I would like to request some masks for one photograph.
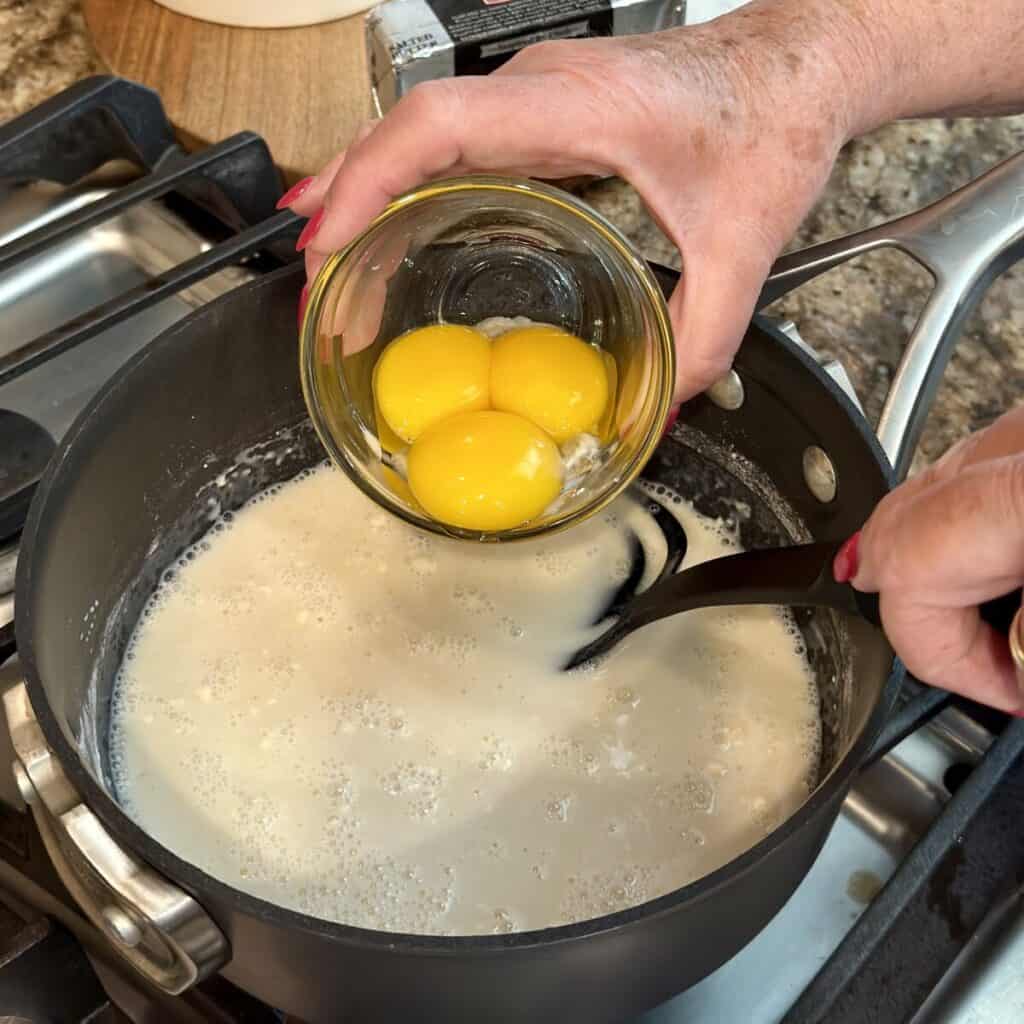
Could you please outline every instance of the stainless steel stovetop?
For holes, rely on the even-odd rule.
[[[84,234],[50,248],[0,276],[0,357],[98,304],[210,248],[211,241],[158,201],[139,204]],[[235,267],[225,269],[0,388],[0,407],[32,417],[59,440],[94,393],[127,359],[178,318],[253,276]],[[69,189],[43,182],[0,189],[0,248],[16,238],[107,195],[138,175],[131,168],[112,165]]]
[[[993,736],[960,710],[948,708],[860,776],[817,863],[798,891],[767,929],[712,977],[642,1018],[645,1024],[771,1024],[781,1021],[900,865],[904,863],[993,742]],[[212,240],[159,199],[137,204],[108,222],[56,245],[0,275],[0,358],[34,337],[211,247]],[[59,439],[94,392],[123,362],[179,317],[251,277],[253,272],[232,267],[219,272],[0,388],[0,407],[29,415]],[[1024,920],[1019,893],[1010,885],[1005,899],[966,946],[961,957],[911,1019],[909,1024],[1000,1024],[1024,1020]],[[38,183],[0,191],[0,247],[22,234],[101,197],[125,181],[126,169],[112,167],[71,189]],[[10,572],[17,549],[0,550],[0,627],[9,609]],[[10,764],[12,756],[0,749],[0,763]],[[891,984],[900,984],[897,970]]]

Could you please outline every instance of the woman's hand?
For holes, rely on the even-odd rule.
[[[879,504],[859,536],[837,558],[835,570],[838,579],[849,579],[861,591],[879,592],[883,624],[890,641],[910,672],[927,683],[955,691],[1003,710],[1024,712],[1024,698],[1005,638],[979,619],[978,604],[1009,593],[1024,583],[1024,410],[1023,406],[1003,416],[990,427],[961,442],[927,470],[896,489]]]
[[[838,150],[848,138],[894,118],[941,113],[1004,113],[1024,107],[1024,63],[1020,59],[1020,0],[938,5],[929,0],[753,0],[738,10],[705,25],[643,36],[544,43],[521,52],[491,76],[443,79],[416,87],[381,121],[372,124],[316,177],[298,184],[281,202],[311,219],[300,239],[311,277],[329,253],[349,242],[396,196],[431,179],[476,171],[555,178],[589,174],[622,176],[633,184],[682,256],[683,278],[669,304],[679,352],[676,398],[683,400],[707,386],[728,368],[773,259],[785,245],[823,187]]]
[[[444,79],[417,87],[314,179],[297,186],[284,202],[311,219],[301,240],[311,277],[329,253],[348,243],[396,196],[428,180],[478,171],[553,179],[581,175],[618,175],[630,181],[681,253],[684,273],[670,306],[680,356],[676,395],[680,401],[704,388],[728,370],[770,266],[822,189],[840,146],[863,124],[865,100],[877,75],[865,47],[852,44],[862,37],[859,24],[843,5],[828,5],[828,19],[786,13],[789,5],[760,4],[709,25],[638,37],[545,43],[524,50],[490,77]]]

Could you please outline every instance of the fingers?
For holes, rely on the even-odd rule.
[[[392,199],[432,178],[476,170],[537,176],[589,173],[599,170],[588,153],[592,143],[601,133],[581,131],[581,116],[601,109],[590,96],[576,90],[576,110],[558,115],[551,113],[552,75],[510,76],[496,83],[486,79],[441,80],[413,90],[385,119],[367,125],[351,146],[289,200],[292,209],[311,217],[300,239],[308,280],[312,280],[329,254],[341,248],[362,232]],[[366,316],[367,326],[375,316]]]
[[[525,50],[492,76],[441,79],[420,84],[404,97],[385,118],[366,125],[348,148],[312,179],[303,181],[284,197],[281,203],[308,217],[322,208],[327,212],[308,243],[322,254],[339,249],[361,232],[393,199],[439,176],[477,171],[543,177],[613,173],[620,168],[595,154],[614,140],[616,153],[625,149],[630,131],[605,131],[615,113],[598,93],[609,91],[613,62],[600,39],[538,45]],[[626,126],[639,119],[624,116]]]
[[[327,163],[316,175],[302,180],[286,193],[277,204],[278,210],[287,207],[307,218],[313,216],[323,205],[331,184],[350,151],[364,141],[380,123],[379,119],[373,119],[362,125],[353,138],[350,144]]]
[[[588,121],[607,116],[589,95],[577,89],[566,97],[570,109],[559,111],[553,102],[560,89],[558,75],[520,75],[501,79],[479,78],[442,79],[419,86],[402,99],[362,143],[350,149],[323,200],[327,214],[311,245],[322,252],[335,251],[361,232],[391,200],[425,182],[464,169],[489,172],[529,169],[533,173],[567,172],[594,173],[600,166],[594,157],[602,137]]]
[[[860,590],[926,595],[931,606],[976,604],[1011,591],[1024,577],[1024,452],[972,465],[955,475],[905,499],[899,487],[880,502],[862,532],[859,547],[859,568],[852,582]]]
[[[367,122],[359,129],[349,147],[338,154],[315,176],[303,180],[286,193],[277,204],[279,209],[287,207],[306,218],[315,218],[322,209],[331,184],[352,149],[366,139],[379,123],[378,119]],[[326,257],[325,253],[311,250],[304,246],[307,281],[312,281]],[[306,289],[300,301],[300,321],[304,307]]]
[[[1011,591],[1024,582],[1024,450],[968,464],[968,452],[989,453],[1011,443],[1021,418],[1016,416],[990,437],[963,447],[949,463],[960,467],[922,488],[899,487],[882,501],[862,531],[859,547],[859,566],[852,583],[862,591],[880,591],[883,624],[891,643],[910,671],[923,680],[1005,710],[1020,710],[1022,697],[1006,639],[979,620],[978,604]]]
[[[462,140],[459,110],[461,106],[461,86],[452,80],[440,80],[414,90],[404,97],[362,144],[351,149],[348,157],[339,168],[324,196],[326,217],[311,245],[321,252],[332,252],[342,247],[363,230],[395,198],[455,165],[460,160]]]
[[[307,282],[312,282],[326,258],[328,254],[320,252],[308,247],[303,252]]]
[[[347,148],[338,154],[316,175],[304,179],[283,195],[277,205],[277,209],[289,208],[304,217],[311,217],[321,208],[330,183],[346,158]]]
[[[1003,415],[988,427],[966,438],[953,447],[937,464],[941,470],[940,477],[946,479],[970,465],[1024,451],[1024,405]]]
[[[760,290],[768,273],[774,253],[764,245],[763,239],[744,230],[742,221],[724,221],[717,225],[708,224],[689,233],[682,243],[683,269],[681,281],[669,301],[677,352],[676,401],[683,401],[704,390],[727,372],[749,325]]]
[[[1024,404],[1016,409],[1006,413],[989,426],[959,441],[933,464],[900,486],[899,491],[905,499],[940,481],[949,479],[970,466],[992,459],[1024,451]]]

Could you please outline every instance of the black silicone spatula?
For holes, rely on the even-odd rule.
[[[876,626],[880,624],[877,595],[860,593],[849,585],[835,582],[832,566],[841,542],[827,542],[745,552],[709,560],[658,581],[645,591],[617,608],[619,616],[610,628],[574,654],[565,667],[570,670],[604,655],[632,632],[655,621],[698,608],[743,605],[823,606],[861,615]]]
[[[881,626],[878,595],[859,592],[848,584],[835,582],[832,565],[842,542],[825,542],[746,552],[709,560],[659,580],[645,591],[614,608],[619,616],[609,629],[574,654],[564,668],[569,671],[602,656],[637,629],[664,618],[700,608],[745,605],[768,605],[826,607],[859,615],[875,626]],[[1021,589],[981,605],[981,618],[1002,633],[1008,632],[1013,614],[1021,605]]]
[[[671,512],[652,497],[645,496],[640,499],[646,502],[648,512],[664,536],[666,547],[666,554],[661,568],[651,585],[656,585],[676,572],[685,557],[688,547],[688,538],[681,524]],[[610,601],[593,621],[595,626],[611,617],[619,615],[635,596],[647,570],[647,554],[639,537],[634,533],[630,538],[630,568],[622,584],[617,588]]]

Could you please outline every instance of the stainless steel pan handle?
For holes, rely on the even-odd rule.
[[[13,641],[14,602],[15,577],[18,551],[17,546],[13,544],[5,547],[0,547],[0,643],[7,643]]]
[[[936,284],[909,340],[879,420],[878,437],[900,481],[907,475],[941,377],[968,315],[974,310],[993,279],[1024,256],[1024,151],[1004,161],[964,187],[926,208],[879,226],[783,256],[776,262],[758,300],[759,310],[800,285],[858,255],[889,245],[910,255],[931,273]]]
[[[16,678],[3,693],[2,702],[16,758],[12,768],[21,798],[30,808],[48,854],[63,883],[94,926],[106,935],[115,949],[134,969],[163,991],[177,996],[220,969],[231,958],[230,944],[216,923],[192,897],[117,843],[82,798],[47,743],[30,702],[24,681]]]

